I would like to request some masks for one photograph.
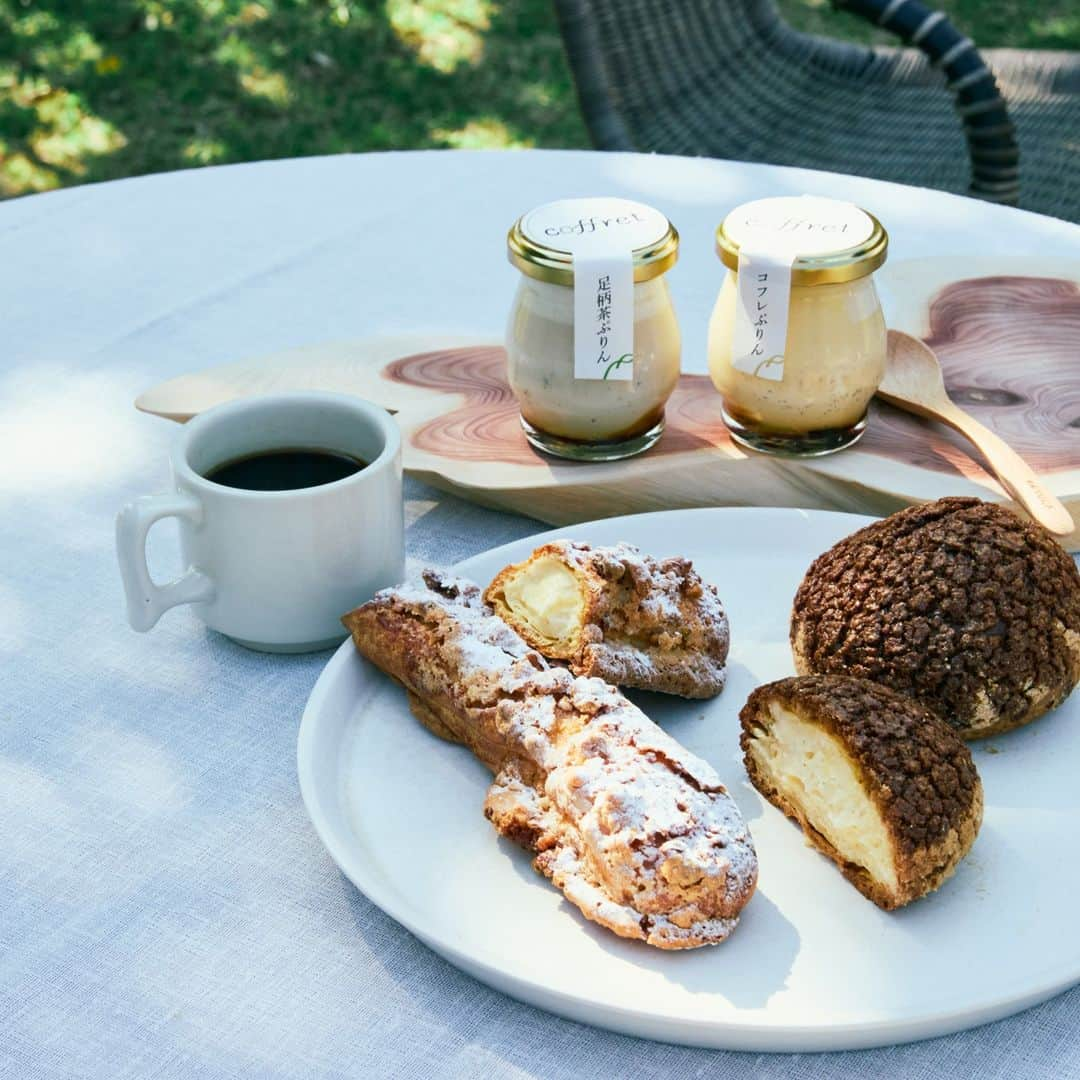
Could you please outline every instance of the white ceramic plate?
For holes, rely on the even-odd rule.
[[[986,793],[985,822],[971,854],[941,891],[891,915],[863,899],[826,860],[804,845],[800,831],[749,787],[738,751],[738,712],[754,685],[793,673],[787,639],[790,602],[811,558],[870,519],[828,512],[740,508],[677,511],[612,519],[552,531],[469,559],[458,570],[482,584],[544,540],[562,536],[603,544],[626,540],[657,556],[684,554],[719,589],[733,627],[728,686],[717,700],[700,704],[638,693],[634,699],[676,738],[716,767],[751,827],[760,860],[760,885],[733,937],[719,947],[668,953],[623,940],[585,921],[554,887],[531,869],[528,855],[497,837],[480,812],[489,776],[466,749],[439,741],[410,716],[402,690],[357,655],[348,641],[337,651],[314,688],[300,727],[298,758],[301,791],[316,830],[337,864],[372,901],[450,961],[491,986],[566,1017],[640,1036],[711,1047],[773,1051],[861,1048],[940,1035],[1012,1014],[1080,981],[1080,943],[1074,907],[1080,891],[1080,859],[1075,858],[1080,796],[1075,763],[1080,760],[1080,696],[1025,729],[972,746]]]

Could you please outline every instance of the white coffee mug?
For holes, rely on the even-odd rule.
[[[169,608],[188,602],[205,625],[250,648],[272,652],[300,652],[329,647],[346,636],[340,617],[384,587],[401,582],[404,570],[401,439],[395,422],[383,409],[354,397],[335,393],[299,392],[246,398],[213,408],[184,425],[172,446],[171,465],[175,492],[138,498],[117,516],[117,549],[131,626],[138,631],[148,631]],[[304,448],[335,452],[359,458],[366,466],[339,481],[293,490],[255,491],[226,486],[207,479],[206,474],[228,462],[267,451]],[[177,517],[186,574],[164,586],[155,585],[148,571],[145,546],[149,527],[164,517]]]

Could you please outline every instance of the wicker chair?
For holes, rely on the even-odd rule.
[[[856,46],[798,33],[783,22],[772,0],[556,0],[559,20],[587,126],[597,148],[711,156],[828,169],[975,195],[1076,221],[1080,215],[1080,54],[999,49],[980,53],[939,13],[931,12],[917,0],[835,0],[836,5],[881,25],[918,49]]]

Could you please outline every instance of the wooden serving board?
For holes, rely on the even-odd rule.
[[[650,510],[713,505],[779,505],[881,514],[948,494],[971,494],[1008,502],[971,447],[948,429],[876,403],[867,433],[857,447],[817,461],[791,461],[747,453],[732,442],[720,418],[719,398],[707,376],[684,374],[667,408],[667,430],[659,445],[641,457],[615,463],[583,464],[555,461],[532,451],[519,430],[516,404],[505,381],[505,358],[498,341],[410,335],[308,346],[183,376],[147,391],[136,402],[138,409],[180,421],[219,403],[249,394],[300,389],[335,390],[359,395],[395,413],[403,435],[404,465],[409,474],[483,504],[513,510],[556,524]],[[1003,258],[923,259],[888,266],[880,275],[890,325],[925,338],[940,356],[952,398],[1003,437],[1026,458],[1080,522],[1080,261]],[[1080,530],[1062,541],[1070,551],[1080,550]]]

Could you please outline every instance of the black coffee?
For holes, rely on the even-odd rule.
[[[205,474],[206,479],[228,487],[256,491],[283,491],[310,488],[334,482],[355,474],[368,464],[358,458],[332,451],[305,449],[283,449],[255,453],[216,466]]]

